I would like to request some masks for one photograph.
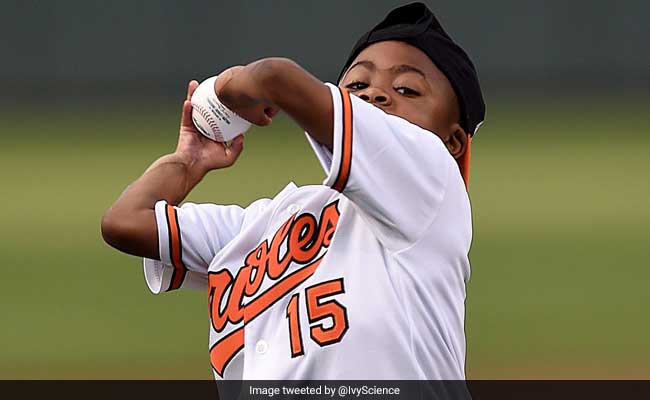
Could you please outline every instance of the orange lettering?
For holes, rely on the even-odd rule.
[[[320,238],[314,237],[317,221],[311,214],[303,214],[295,223],[292,228],[289,238],[288,245],[289,250],[296,262],[303,263],[307,262],[317,255],[321,248],[320,243]]]
[[[266,262],[268,255],[268,245],[266,240],[259,245],[257,249],[250,253],[245,260],[245,265],[250,265],[251,269],[251,276],[254,271],[255,273],[254,281],[250,281],[250,276],[245,292],[247,296],[252,296],[258,291],[262,283],[266,269]]]
[[[282,275],[286,270],[291,260],[291,255],[287,250],[287,252],[282,260],[279,259],[279,252],[281,245],[285,240],[293,224],[295,216],[294,214],[284,225],[283,224],[274,236],[270,246],[268,257],[268,265],[267,270],[268,276],[272,279],[276,279]]]
[[[216,273],[208,273],[209,293],[209,303],[212,325],[216,332],[221,332],[224,328],[228,319],[228,310],[226,309],[222,315],[220,312],[220,300],[226,290],[232,281],[232,276],[229,271],[224,269]]]
[[[295,213],[276,231],[270,244],[265,240],[245,257],[244,263],[233,280],[232,274],[226,269],[208,273],[209,295],[209,307],[212,326],[217,333],[222,332],[228,323],[235,325],[243,321],[244,325],[219,340],[210,350],[211,364],[220,377],[230,361],[244,346],[244,326],[282,298],[288,295],[298,286],[312,276],[322,261],[324,254],[314,260],[323,248],[329,247],[340,216],[337,200],[327,205],[322,211],[318,223],[313,215],[306,213],[296,217]],[[258,294],[266,278],[278,281],[262,293]],[[304,266],[283,277],[293,261]],[[280,248],[286,243],[286,254],[280,259]],[[244,296],[253,298],[244,305]],[[225,306],[222,313],[221,306]]]

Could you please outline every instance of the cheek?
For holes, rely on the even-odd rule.
[[[434,125],[433,127],[431,119],[424,113],[420,111],[414,110],[408,110],[402,114],[404,118],[410,122],[428,130],[434,130]]]
[[[427,123],[435,133],[444,138],[450,134],[450,114],[451,112],[445,102],[436,101],[433,99],[427,103],[421,110],[424,117],[428,121]]]
[[[431,106],[429,117],[431,123],[439,134],[443,134],[448,128],[449,115],[449,111],[443,103],[433,102]]]
[[[401,109],[399,113],[401,116],[410,122],[430,131],[440,134],[440,130],[444,125],[439,122],[441,121],[440,114],[445,111],[442,110],[434,104],[428,102],[423,104],[411,105],[404,105]]]

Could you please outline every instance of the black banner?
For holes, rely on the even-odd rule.
[[[131,399],[177,400],[184,399],[258,400],[277,399],[304,399],[308,400],[337,399],[415,400],[419,399],[454,400],[520,400],[575,400],[582,399],[633,400],[650,399],[650,381],[222,381],[218,382],[212,381],[0,381],[0,391],[3,399],[39,400],[54,399],[76,400]]]

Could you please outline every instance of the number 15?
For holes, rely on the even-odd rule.
[[[328,281],[306,288],[305,292],[308,320],[310,324],[310,338],[322,347],[340,342],[349,327],[346,308],[337,301],[333,299],[325,301],[320,301],[325,297],[345,293],[342,277],[334,280]],[[287,307],[286,316],[288,320],[291,352],[293,358],[303,355],[304,351],[300,329],[299,300],[299,293],[294,293],[291,298]],[[315,324],[327,318],[332,318],[332,324],[329,328],[325,328],[323,323]]]

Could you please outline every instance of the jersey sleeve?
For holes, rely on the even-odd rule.
[[[308,139],[327,175],[323,184],[345,194],[368,218],[379,238],[388,247],[396,250],[417,240],[433,221],[444,197],[449,177],[455,162],[442,141],[437,135],[399,117],[391,115],[336,86],[328,83],[331,93],[334,107],[334,139],[332,152],[307,134]]]
[[[173,206],[162,200],[155,204],[155,214],[158,231],[158,241],[160,260],[144,259],[144,273],[146,282],[150,290],[155,294],[182,288],[203,290],[207,288],[207,276],[208,266],[217,253],[233,239],[255,216],[259,214],[271,200],[261,198],[245,209],[236,205],[224,205],[185,203],[181,207]]]

